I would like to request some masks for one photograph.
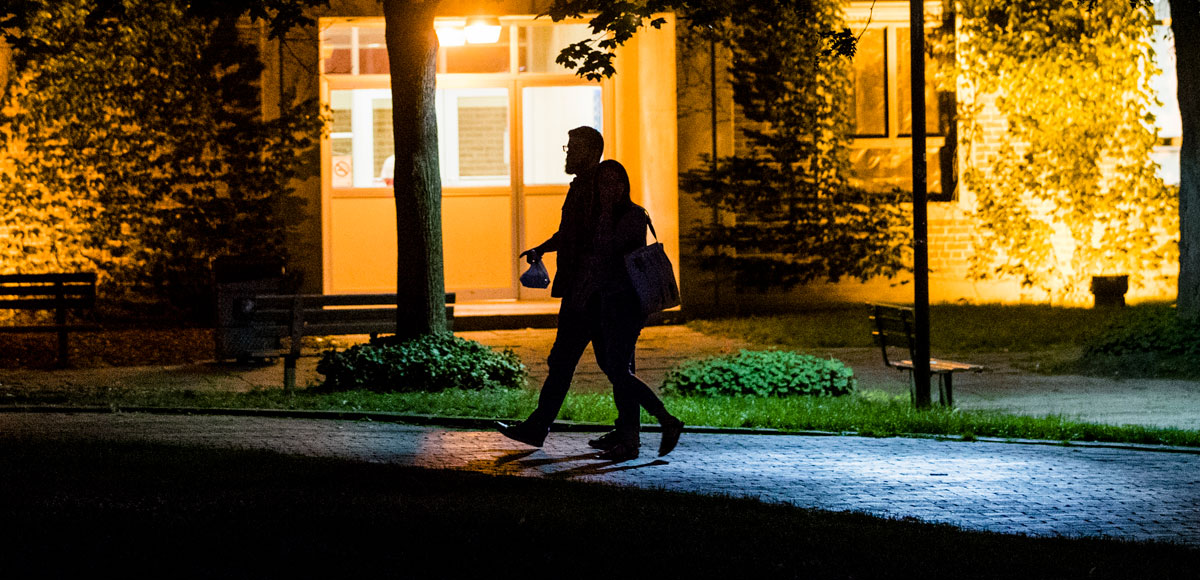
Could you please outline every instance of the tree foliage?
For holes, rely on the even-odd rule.
[[[304,170],[301,153],[315,147],[322,124],[315,103],[293,103],[283,94],[280,117],[269,121],[262,118],[258,81],[262,70],[255,48],[239,38],[235,12],[213,21],[195,16],[183,2],[153,0],[32,0],[23,2],[22,28],[14,39],[16,71],[5,97],[0,129],[6,140],[6,162],[0,170],[0,206],[9,230],[0,241],[6,270],[74,269],[89,263],[102,273],[107,294],[133,300],[169,301],[184,308],[207,303],[211,259],[222,254],[284,255],[287,224],[295,221],[296,207],[287,183]]]
[[[747,147],[719,160],[716,169],[694,170],[683,175],[682,188],[696,195],[699,202],[733,217],[722,222],[699,225],[693,234],[701,249],[716,249],[700,261],[703,268],[729,272],[740,287],[786,287],[813,281],[895,275],[904,269],[909,221],[901,209],[902,191],[871,192],[849,185],[849,62],[842,58],[823,58],[828,42],[820,35],[842,21],[838,1],[806,3],[758,3],[742,5],[739,13],[704,33],[730,50],[734,61],[728,72],[735,102],[744,121],[741,128]]]
[[[1157,141],[1150,107],[1155,97],[1149,80],[1156,71],[1149,41],[1153,13],[1147,6],[1122,0],[1087,2],[967,0],[960,3],[962,41],[958,47],[967,96],[959,104],[968,150],[998,139],[998,147],[979,165],[969,153],[963,181],[977,197],[975,216],[979,225],[971,271],[979,278],[1013,278],[1054,298],[1078,301],[1085,299],[1091,275],[1128,273],[1132,287],[1142,286],[1177,258],[1178,212],[1173,192],[1162,183],[1150,154]],[[986,104],[992,96],[999,115],[1008,122],[1000,135],[986,133]]]
[[[576,69],[579,76],[598,81],[615,73],[615,51],[644,26],[659,28],[666,22],[660,14],[674,11],[683,19],[686,27],[698,32],[709,32],[719,35],[730,23],[730,18],[737,19],[745,15],[744,8],[753,11],[772,10],[814,16],[823,0],[768,0],[764,2],[731,2],[720,0],[651,0],[614,2],[610,0],[555,0],[543,15],[551,17],[553,21],[590,16],[589,24],[596,37],[574,43],[563,49],[557,59],[558,63],[569,69]],[[821,40],[821,53],[826,56],[836,53],[845,56],[853,56],[855,48],[855,37],[847,27],[835,27],[836,21],[818,19],[806,24],[811,25],[806,32]]]

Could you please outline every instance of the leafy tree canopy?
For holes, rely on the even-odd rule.
[[[820,32],[831,30],[843,22],[840,1],[829,0],[803,3],[754,3],[739,6],[739,12],[705,30],[703,35],[728,48],[735,64],[727,71],[738,112],[738,126],[745,138],[734,155],[720,159],[714,169],[693,170],[684,175],[680,187],[696,195],[701,204],[717,209],[728,218],[694,227],[695,241],[700,248],[713,250],[700,261],[701,267],[727,273],[739,287],[786,287],[814,281],[892,276],[906,269],[909,220],[900,205],[905,193],[899,191],[869,192],[849,184],[850,85],[848,60],[841,58],[820,58],[829,51],[828,40]]]
[[[760,2],[730,2],[726,0],[654,0],[632,1],[590,0],[556,0],[542,16],[549,16],[554,21],[591,15],[589,25],[598,38],[577,42],[563,49],[557,59],[558,63],[570,69],[577,69],[577,74],[591,80],[598,80],[616,73],[614,62],[616,48],[628,41],[637,31],[645,26],[660,28],[666,21],[657,15],[675,10],[684,20],[687,27],[698,32],[715,34],[726,25],[728,19],[750,10],[777,10],[813,14],[818,0],[767,0]],[[853,56],[855,48],[855,37],[847,27],[835,28],[832,24],[823,23],[814,31],[824,43],[821,52],[827,56],[833,54]]]
[[[208,304],[209,264],[214,257],[228,254],[283,255],[285,227],[295,222],[298,209],[287,184],[305,169],[303,153],[315,145],[321,125],[315,102],[297,103],[283,94],[278,118],[263,120],[258,82],[263,68],[252,45],[242,42],[234,18],[211,22],[191,15],[185,3],[166,0],[122,0],[123,18],[93,23],[97,0],[28,0],[24,36],[38,39],[38,51],[25,57],[4,95],[0,119],[0,211],[6,230],[0,241],[4,268],[29,270],[77,268],[83,263],[102,272],[103,290],[110,296],[173,303],[186,309]]]

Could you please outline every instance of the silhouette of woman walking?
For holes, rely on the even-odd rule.
[[[576,175],[565,201],[559,229],[548,241],[521,254],[531,263],[538,261],[544,252],[557,251],[560,257],[551,295],[562,298],[556,339],[548,359],[549,372],[540,394],[538,407],[525,421],[511,426],[500,424],[500,432],[509,438],[540,448],[565,398],[576,366],[589,342],[593,345],[598,364],[613,385],[614,402],[618,412],[615,430],[588,443],[601,451],[599,458],[620,461],[638,458],[640,441],[640,408],[644,408],[663,425],[659,456],[666,455],[677,445],[684,423],[669,413],[654,391],[633,373],[635,345],[646,320],[625,267],[624,255],[645,245],[649,218],[645,209],[631,202],[629,178],[623,166],[614,160],[599,162],[604,143],[599,133],[588,126],[569,131],[567,171]]]

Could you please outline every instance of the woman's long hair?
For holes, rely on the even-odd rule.
[[[608,213],[615,217],[619,217],[633,205],[630,195],[631,191],[630,181],[626,170],[620,162],[611,159],[600,162],[596,170],[596,193],[600,214]]]
[[[614,160],[605,160],[599,164],[594,173],[595,184],[593,214],[594,218],[591,223],[597,228],[593,232],[594,247],[603,255],[613,250],[613,238],[615,225],[633,205],[630,195],[630,184],[628,175],[623,165]]]

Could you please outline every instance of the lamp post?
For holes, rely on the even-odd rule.
[[[927,200],[926,167],[924,33],[924,4],[922,0],[910,0],[911,115],[912,163],[914,279],[914,332],[916,343],[913,348],[914,403],[919,409],[931,406],[930,380],[928,247],[927,240]]]

